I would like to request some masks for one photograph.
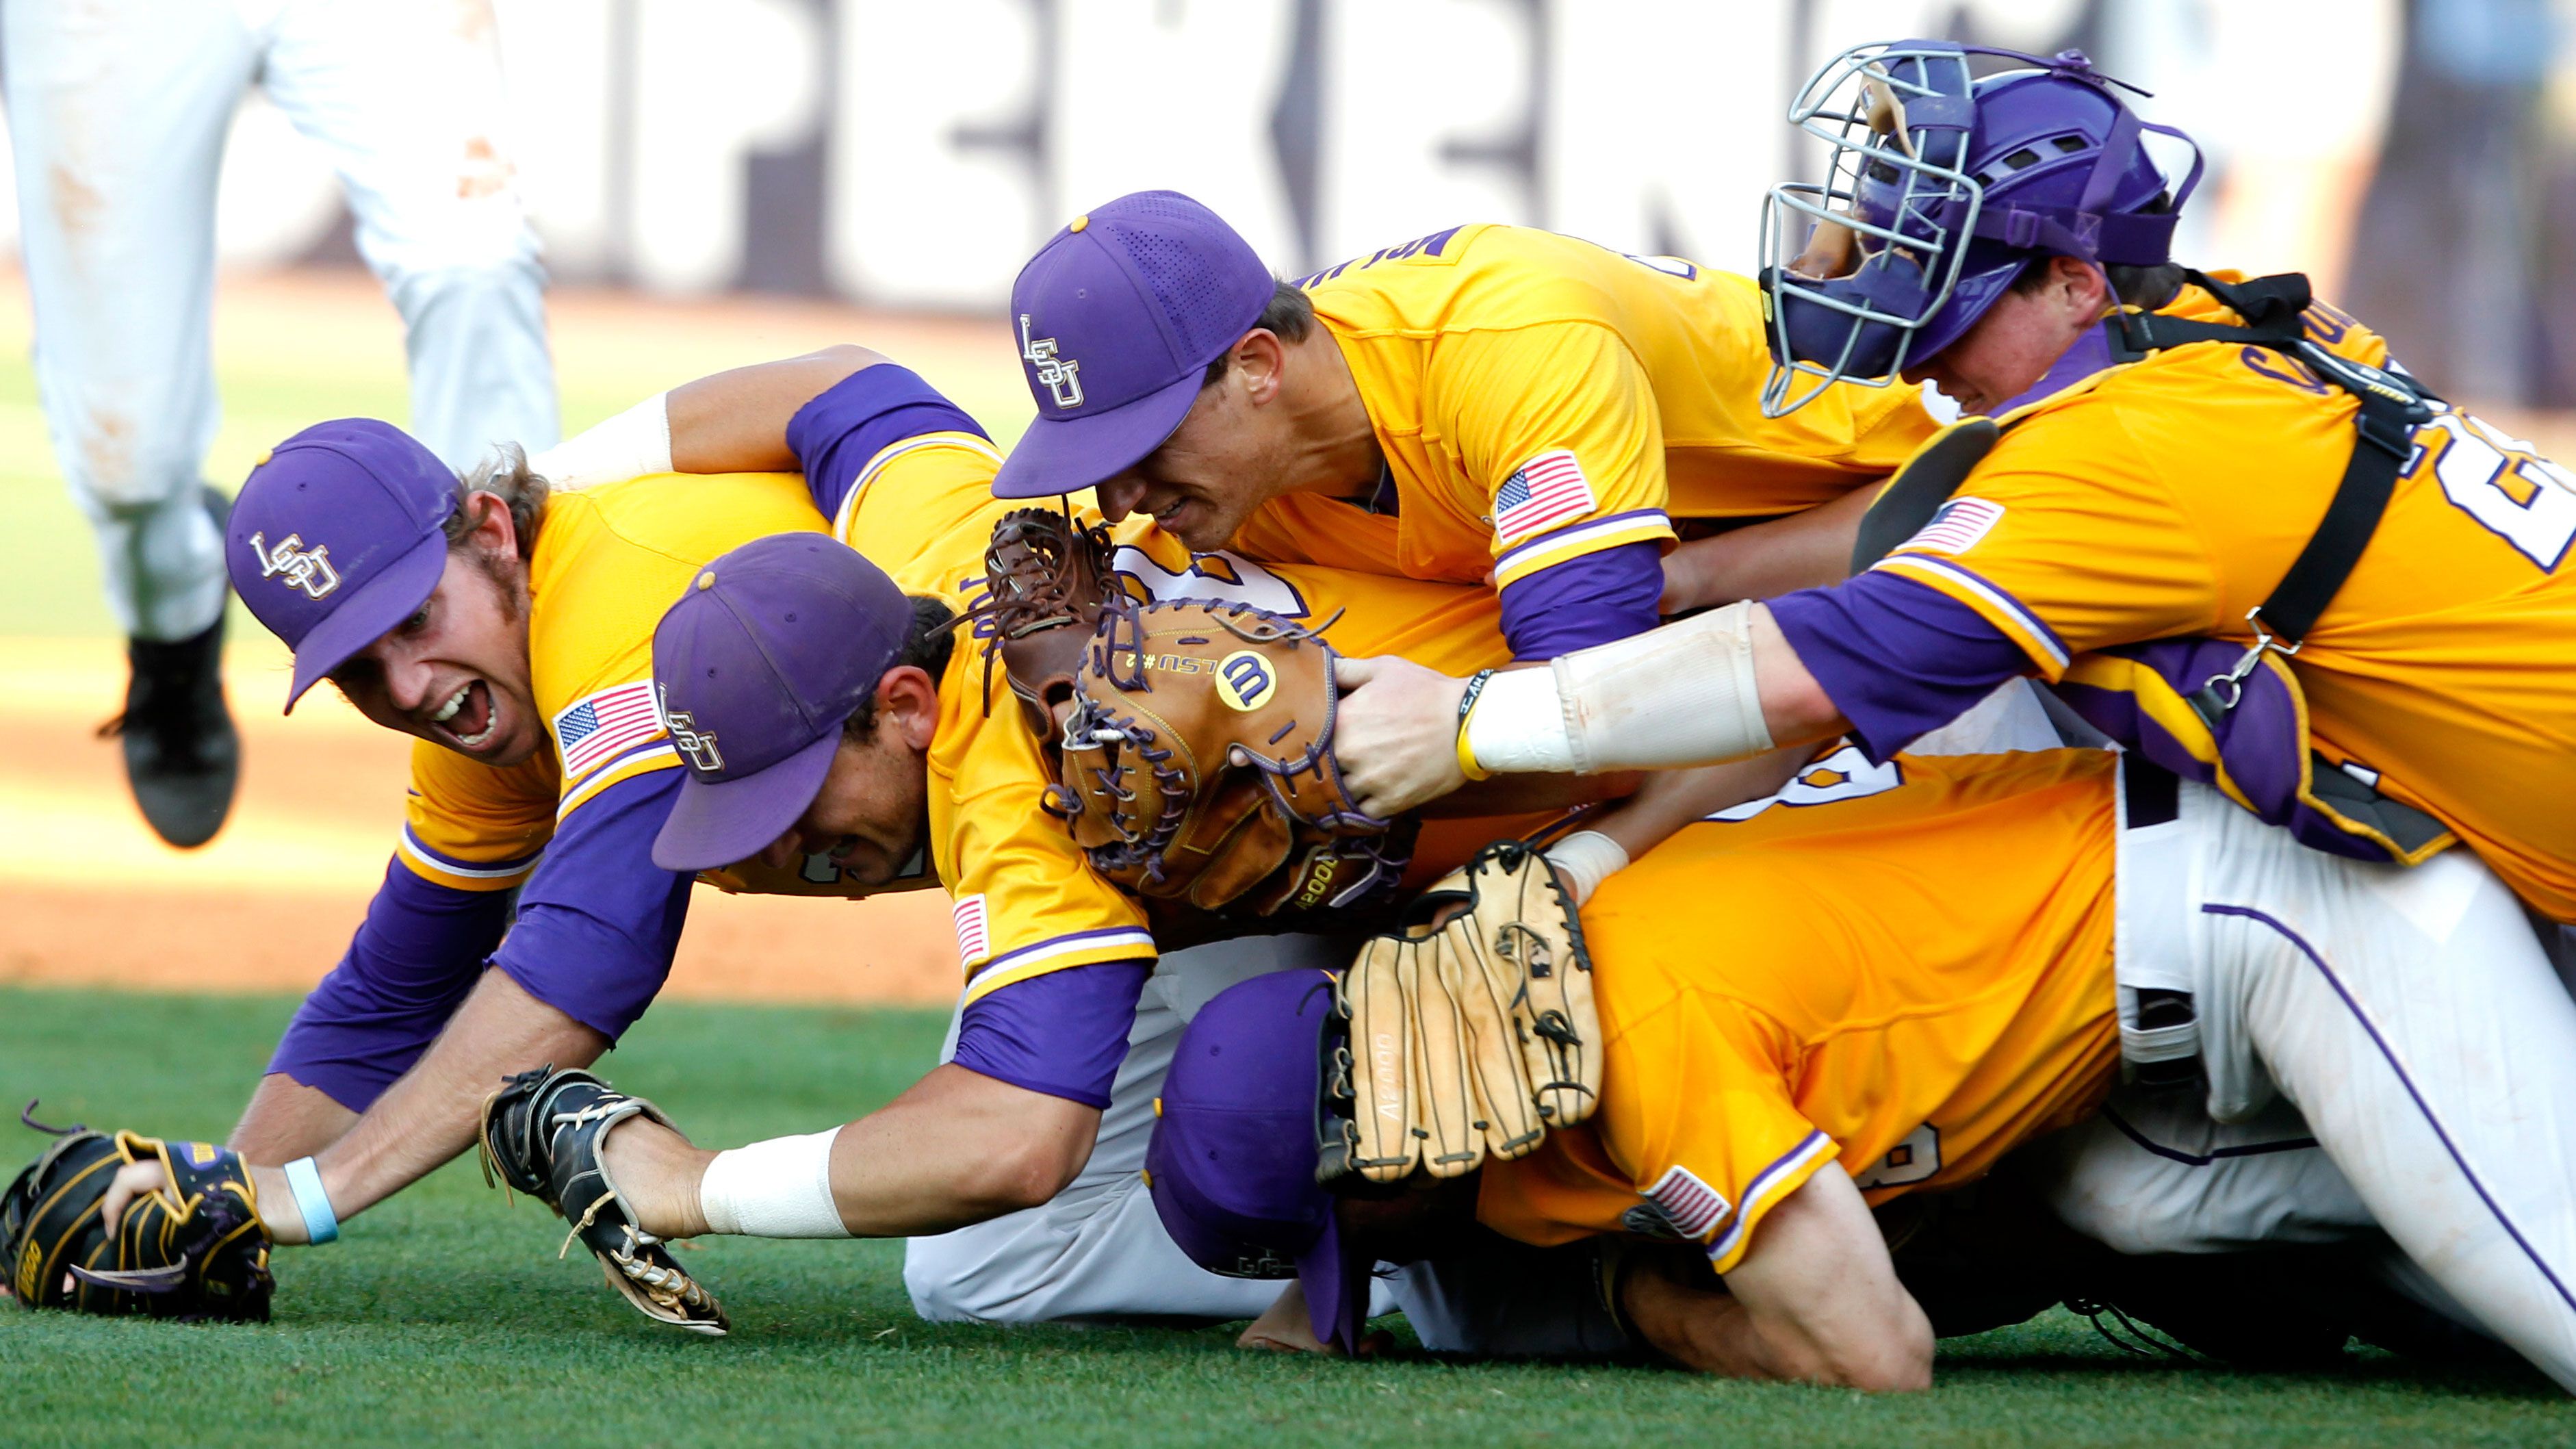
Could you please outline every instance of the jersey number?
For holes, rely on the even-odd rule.
[[[2531,443],[2510,438],[2463,414],[2444,412],[2417,429],[2418,467],[2424,452],[2438,446],[2431,468],[2447,500],[2544,570],[2552,572],[2576,539],[2576,481],[2562,468],[2538,456]]]
[[[1855,1186],[1865,1189],[1899,1186],[1924,1181],[1937,1173],[1941,1166],[1939,1128],[1927,1122],[1911,1132],[1887,1154],[1854,1177]]]
[[[1194,599],[1248,605],[1297,620],[1306,617],[1311,610],[1298,590],[1284,578],[1257,563],[1226,550],[1194,555],[1187,569],[1178,573],[1164,568],[1142,549],[1127,544],[1116,549],[1111,568],[1131,579],[1153,600]]]
[[[1774,795],[1745,802],[1702,818],[1711,822],[1739,822],[1753,818],[1775,807],[1809,807],[1882,794],[1903,784],[1903,772],[1894,760],[1872,765],[1857,745],[1846,745],[1805,767]]]

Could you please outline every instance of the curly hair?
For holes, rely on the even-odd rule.
[[[456,506],[441,525],[451,551],[459,550],[474,524],[467,504],[474,493],[489,493],[501,498],[509,509],[521,562],[531,559],[552,489],[547,480],[531,470],[524,450],[517,444],[500,444],[493,456],[459,479],[456,486]]]

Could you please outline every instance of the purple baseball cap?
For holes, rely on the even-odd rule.
[[[657,867],[695,872],[743,861],[775,840],[809,808],[822,786],[845,723],[899,656],[912,616],[910,603],[889,577],[861,555],[822,533],[788,533],[757,538],[720,556],[701,569],[655,629],[652,671],[663,719],[689,771],[651,853]]]
[[[1315,1337],[1354,1354],[1370,1298],[1371,1261],[1344,1254],[1333,1196],[1317,1183],[1316,1114],[1321,1036],[1330,1007],[1330,974],[1302,969],[1270,973],[1236,984],[1212,999],[1184,1030],[1156,1105],[1157,1119],[1147,1153],[1146,1178],[1157,1213],[1175,1243],[1200,1267],[1229,1277],[1296,1278],[1303,1287]]]
[[[1171,435],[1196,399],[1206,367],[1256,325],[1275,292],[1275,279],[1246,241],[1211,210],[1180,192],[1152,191],[1124,195],[1078,218],[1048,241],[1020,272],[1012,294],[1014,337],[1039,414],[998,472],[992,488],[1000,498],[1043,498],[1088,488],[1134,465]]]
[[[316,424],[279,443],[254,467],[233,505],[226,531],[226,566],[233,588],[257,619],[295,652],[287,711],[316,683],[407,618],[426,601],[442,577],[448,550],[441,526],[458,505],[458,476],[417,440],[387,422],[353,417]]]

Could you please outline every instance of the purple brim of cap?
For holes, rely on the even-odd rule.
[[[1202,388],[1203,376],[1195,372],[1133,401],[1107,411],[1059,419],[1040,416],[1012,449],[995,476],[991,490],[998,499],[1026,499],[1051,497],[1092,487],[1128,469],[1162,444],[1179,427]]]
[[[284,712],[290,714],[301,696],[353,656],[402,623],[430,597],[442,577],[449,550],[443,534],[433,533],[375,576],[315,625],[295,646],[293,676]]]
[[[687,872],[715,869],[749,859],[771,844],[802,816],[818,796],[842,736],[837,724],[820,738],[764,770],[734,779],[711,783],[689,772],[651,851],[654,864],[663,870]]]
[[[1312,1331],[1318,1341],[1336,1346],[1346,1355],[1355,1356],[1370,1297],[1372,1263],[1345,1261],[1337,1216],[1328,1217],[1320,1235],[1296,1260],[1299,1281],[1307,1303]]]

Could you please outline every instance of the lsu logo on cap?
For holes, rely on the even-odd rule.
[[[1232,709],[1248,712],[1259,708],[1270,700],[1275,693],[1277,680],[1268,662],[1262,655],[1250,650],[1238,650],[1219,661],[1216,686],[1220,698]]]
[[[1082,406],[1083,396],[1078,379],[1080,364],[1075,360],[1058,357],[1056,338],[1031,339],[1032,315],[1023,312],[1019,317],[1019,329],[1023,342],[1022,357],[1031,364],[1037,384],[1048,389],[1052,401],[1059,409],[1070,410]]]
[[[719,774],[724,768],[724,761],[717,747],[717,735],[711,731],[701,731],[696,728],[691,713],[686,711],[665,711],[666,727],[676,747],[698,771],[708,774]]]
[[[272,549],[265,545],[263,532],[254,532],[247,541],[259,561],[263,578],[282,577],[286,586],[300,590],[310,599],[318,601],[332,593],[340,584],[340,578],[328,558],[327,544],[307,550],[302,549],[300,534],[290,534]]]

